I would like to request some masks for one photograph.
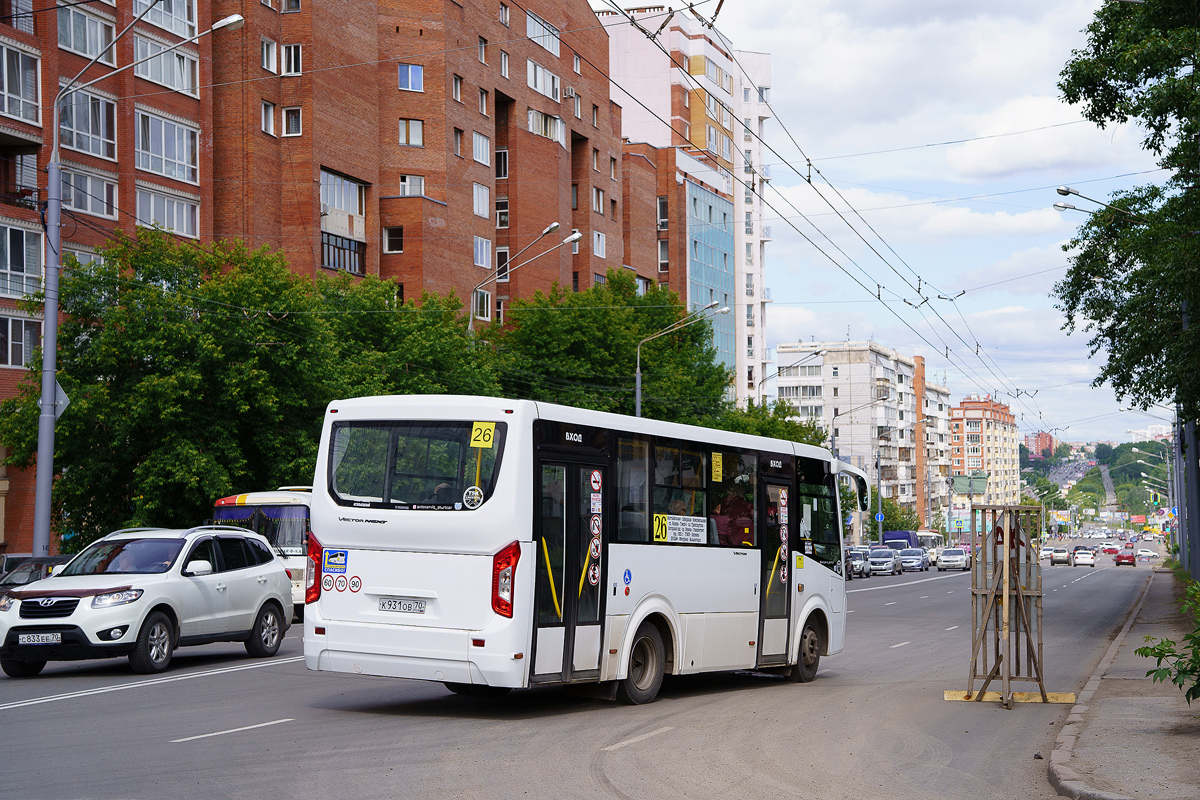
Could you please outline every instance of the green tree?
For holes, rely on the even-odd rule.
[[[638,341],[686,317],[687,312],[674,293],[656,286],[639,296],[634,276],[627,270],[609,270],[606,282],[583,292],[567,293],[556,285],[548,296],[539,292],[533,298],[512,302],[503,328],[496,323],[486,333],[497,344],[501,386],[506,396],[541,400],[632,415],[635,411],[634,379]],[[721,417],[727,403],[725,394],[732,377],[730,370],[716,360],[710,324],[701,321],[642,345],[643,416],[682,423]]]
[[[1074,52],[1061,74],[1060,89],[1067,102],[1080,105],[1083,116],[1100,126],[1136,120],[1144,132],[1143,145],[1170,174],[1164,186],[1147,186],[1116,194],[1108,208],[1088,218],[1067,248],[1072,266],[1055,290],[1068,329],[1087,332],[1092,353],[1107,355],[1093,385],[1110,382],[1117,394],[1144,407],[1167,398],[1180,404],[1186,417],[1194,420],[1200,411],[1200,386],[1192,379],[1200,365],[1199,326],[1183,326],[1184,309],[1200,310],[1200,239],[1193,234],[1200,229],[1199,149],[1196,143],[1200,128],[1200,92],[1195,69],[1200,59],[1200,21],[1195,1],[1149,0],[1144,4],[1102,3],[1087,30],[1087,46]]]
[[[914,508],[901,505],[891,498],[884,497],[882,502],[884,518],[883,523],[883,531],[902,530],[920,530],[920,516]],[[874,533],[878,534],[878,522],[872,529]],[[871,505],[876,506],[877,501]]]

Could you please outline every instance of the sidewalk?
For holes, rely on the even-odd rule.
[[[1154,571],[1137,607],[1078,697],[1057,740],[1049,765],[1049,779],[1060,795],[1083,800],[1117,800],[1121,798],[1165,800],[1193,800],[1200,797],[1200,705],[1188,706],[1179,688],[1170,683],[1155,683],[1145,674],[1155,663],[1135,654],[1147,635],[1179,641],[1191,629],[1179,611],[1174,574],[1164,569]]]

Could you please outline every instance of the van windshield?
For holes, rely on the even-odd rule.
[[[358,507],[399,508],[418,510],[474,510],[490,498],[497,480],[506,434],[506,422],[351,422],[334,424],[329,452],[329,492],[339,504]]]

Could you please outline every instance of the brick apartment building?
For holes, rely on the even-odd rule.
[[[1024,444],[1029,453],[1030,458],[1037,459],[1043,458],[1045,451],[1049,450],[1052,456],[1057,446],[1057,441],[1053,434],[1042,431],[1032,434],[1027,434],[1024,438]]]
[[[101,80],[64,107],[60,126],[64,180],[62,250],[86,261],[116,231],[152,223],[192,240],[234,239],[281,250],[301,275],[347,273],[395,278],[406,296],[455,291],[464,300],[482,282],[475,311],[485,320],[503,311],[508,299],[559,285],[585,290],[623,261],[625,220],[620,107],[609,100],[608,37],[585,0],[540,0],[519,6],[497,0],[389,3],[348,0],[333,6],[296,0],[161,0],[80,81]],[[0,368],[0,398],[13,396],[41,335],[41,320],[18,311],[17,300],[40,289],[46,252],[39,211],[51,147],[51,106],[58,90],[146,9],[146,0],[123,4],[108,0],[58,9],[34,8],[33,0],[0,0],[0,93]],[[29,554],[32,540],[33,470],[0,474],[0,554]],[[240,31],[219,31],[156,57],[162,49],[208,31],[214,20],[237,13],[246,19]],[[630,264],[645,287],[658,278],[656,259]],[[584,238],[508,272],[563,240],[574,229]],[[537,239],[553,221],[561,226],[555,234]],[[144,57],[146,64],[114,74]]]
[[[951,411],[950,427],[951,435],[951,473],[956,476],[971,475],[981,472],[988,474],[985,494],[975,497],[975,503],[987,505],[1018,504],[1020,499],[1019,460],[1017,429],[1015,417],[1008,406],[995,400],[989,395],[966,396]]]

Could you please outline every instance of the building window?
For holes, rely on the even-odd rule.
[[[478,39],[478,58],[480,62],[486,64],[487,62],[487,53],[486,49],[488,43],[486,38],[480,36]]]
[[[171,2],[159,2],[151,7],[148,13],[143,17],[144,21],[169,31],[185,38],[192,38],[196,32],[196,12],[194,0],[171,0]],[[143,12],[151,3],[146,0],[133,0],[133,13],[135,17]]]
[[[288,75],[297,75],[302,73],[302,45],[298,44],[290,44],[283,47],[284,58],[283,74]]]
[[[383,228],[383,252],[388,253],[403,253],[403,226],[395,226]]]
[[[616,220],[617,216],[617,201],[610,198],[609,202],[610,208],[610,213],[611,219]]]
[[[461,129],[455,128],[453,131],[453,151],[456,156],[462,156],[462,146],[463,132]]]
[[[667,272],[669,269],[669,244],[668,240],[658,240],[658,272]]]
[[[508,5],[501,2],[499,12],[499,22],[504,26],[508,27],[510,23],[510,10]]]
[[[275,133],[274,125],[276,105],[267,101],[262,101],[261,108],[261,128],[263,132],[273,136]]]
[[[423,92],[423,67],[420,65],[401,63],[398,66],[398,89],[407,91]]]
[[[592,148],[592,169],[595,171],[599,171],[599,150],[596,148]]]
[[[491,240],[483,237],[474,236],[474,265],[487,269],[491,269],[491,252],[492,244]]]
[[[573,71],[577,74],[581,74],[581,58],[577,53],[573,57]]]
[[[667,230],[669,222],[668,217],[668,198],[665,196],[657,196],[657,226],[658,230]]]
[[[198,183],[198,130],[139,110],[136,114],[135,156],[137,168],[172,178],[193,183]]]
[[[479,93],[479,110],[482,115],[487,116],[488,112],[488,91],[480,88]]]
[[[574,255],[579,253],[579,240],[577,239],[573,241],[571,246],[572,248],[571,252]],[[572,234],[580,233],[578,229],[572,229]],[[576,285],[575,291],[578,291],[577,284]]]
[[[769,103],[770,87],[758,87],[758,98],[759,102],[764,103]]]
[[[498,247],[496,250],[496,278],[497,282],[508,282],[509,278],[509,249],[506,247]]]
[[[599,273],[593,273],[593,286],[597,286],[602,285],[606,283],[606,276]]]
[[[23,52],[9,47],[3,47],[0,55],[4,58],[0,64],[0,98],[3,102],[0,106],[0,113],[36,123],[39,119],[38,59]]]
[[[343,271],[353,274],[360,275],[365,274],[365,257],[366,243],[322,231],[321,235],[322,255],[322,267]]]
[[[500,73],[502,77],[509,78],[509,54],[505,51],[500,51]]]
[[[109,100],[81,91],[74,94],[61,105],[59,119],[61,143],[65,147],[110,159],[116,159],[115,146],[115,104]]]
[[[559,30],[532,13],[526,10],[527,24],[527,37],[556,56],[560,54]]]
[[[283,5],[283,12],[297,12],[301,10],[301,0],[284,0]]]
[[[473,210],[475,215],[484,218],[488,218],[491,212],[490,191],[490,187],[477,183],[473,183]]]
[[[452,75],[452,96],[453,100],[460,102],[462,101],[462,92],[463,80],[461,76],[457,75]]]
[[[594,127],[598,127],[599,108],[597,104],[592,104],[592,123]]]
[[[537,92],[557,102],[561,100],[560,81],[558,76],[532,60],[527,60],[527,78],[528,86]]]
[[[399,134],[398,143],[404,146],[423,147],[423,121],[415,119],[399,119]]]
[[[320,199],[321,203],[333,208],[352,214],[365,215],[365,207],[366,185],[362,183],[329,171],[321,169],[321,182]]]
[[[424,194],[423,187],[423,176],[411,175],[401,175],[399,178],[399,192],[400,196],[421,196]]]
[[[507,149],[497,149],[495,155],[496,179],[508,179],[508,153]]]
[[[302,107],[285,107],[283,111],[284,126],[283,131],[283,136],[298,136],[302,134]]]
[[[528,109],[528,126],[531,133],[556,141],[565,146],[565,138],[564,127],[560,118],[532,109]]]
[[[473,306],[473,316],[477,319],[488,321],[491,319],[491,292],[486,290],[476,289],[475,292]]]
[[[155,41],[135,35],[135,56],[137,60],[150,59],[134,67],[135,75],[194,97],[198,96],[198,61],[196,57],[178,50],[162,53],[166,46]]]
[[[592,209],[594,212],[603,214],[604,210],[604,190],[594,187],[592,189]]]
[[[574,111],[574,115],[577,119],[581,119],[582,99],[580,94],[576,93],[573,98]]]
[[[16,318],[0,317],[0,364],[18,367],[26,367],[40,343],[41,335],[41,325],[39,321]]]
[[[617,177],[617,161],[614,157],[610,157],[610,178],[615,180]]]
[[[499,229],[505,229],[509,227],[509,202],[508,198],[498,198],[495,205],[496,211],[496,227]]]
[[[595,231],[593,233],[593,254],[600,258],[606,258],[606,236],[603,232]]]
[[[113,181],[64,168],[61,173],[62,179],[62,202],[64,207],[85,213],[110,218],[116,218],[116,197],[117,183]]]
[[[115,64],[113,49],[114,27],[111,23],[92,16],[76,8],[58,7],[58,43],[60,47],[90,58],[100,55],[98,61],[111,66]]]
[[[18,296],[36,293],[42,289],[42,237],[40,233],[0,224],[0,294]]]
[[[138,187],[136,192],[137,224],[149,227],[157,227],[181,235],[194,238],[198,236],[198,203],[173,196],[163,194]]]
[[[572,210],[578,210],[578,184],[572,184],[571,189],[571,206]]]
[[[261,41],[261,64],[262,68],[272,73],[278,72],[277,55],[277,43],[264,37]]]

